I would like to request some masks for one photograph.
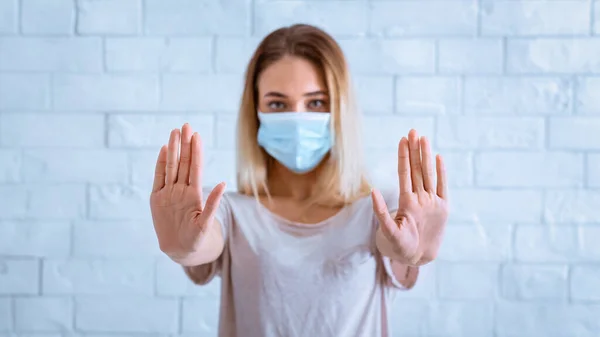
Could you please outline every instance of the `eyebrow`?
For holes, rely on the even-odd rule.
[[[284,98],[287,97],[285,94],[278,92],[277,92],[272,91],[267,93],[263,96],[266,97],[271,96]],[[325,91],[319,90],[318,91],[310,92],[304,94],[303,96],[308,96],[323,95],[327,95],[327,93]]]

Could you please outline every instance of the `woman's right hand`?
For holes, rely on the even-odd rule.
[[[202,199],[202,153],[200,136],[186,122],[181,130],[175,129],[171,131],[168,146],[163,146],[160,150],[156,165],[153,187],[150,199],[151,212],[154,226],[161,251],[165,253],[175,261],[184,264],[193,264],[205,259],[209,260],[217,257],[198,256],[205,252],[204,246],[215,246],[205,242],[214,238],[210,236],[218,230],[218,235],[222,246],[222,237],[219,229],[212,225],[215,223],[214,216],[225,188],[225,183],[221,183],[215,187],[209,195],[204,206]]]

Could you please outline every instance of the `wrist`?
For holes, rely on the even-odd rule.
[[[419,258],[418,258],[417,254],[413,254],[409,255],[404,252],[400,251],[394,243],[386,237],[381,228],[379,228],[376,233],[376,246],[379,251],[382,255],[387,257],[402,264],[409,266],[418,267]]]

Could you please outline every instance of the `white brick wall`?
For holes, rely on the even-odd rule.
[[[235,123],[245,65],[260,39],[274,28],[298,22],[313,23],[333,33],[347,54],[364,117],[364,135],[368,164],[378,184],[395,184],[396,141],[412,127],[431,138],[434,148],[446,157],[452,198],[451,217],[438,261],[424,268],[416,288],[397,299],[391,320],[396,336],[529,337],[597,337],[600,333],[600,159],[600,2],[593,0],[327,0],[323,1],[279,0],[0,0],[0,337],[168,337],[216,336],[219,290],[217,281],[205,287],[192,286],[179,267],[160,253],[150,219],[148,199],[157,150],[167,140],[169,130],[187,121],[202,134],[205,148],[205,184],[212,185],[223,180],[234,186]]]

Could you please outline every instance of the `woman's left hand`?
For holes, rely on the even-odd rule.
[[[390,257],[397,262],[414,266],[423,265],[435,259],[439,250],[448,216],[447,187],[445,170],[441,156],[436,156],[437,186],[434,186],[434,177],[431,152],[428,140],[424,137],[418,138],[416,130],[411,130],[407,138],[403,136],[398,149],[398,170],[400,190],[398,209],[395,214],[390,214],[381,193],[374,189],[372,194],[374,210],[379,220],[381,232],[388,242],[392,253]]]

